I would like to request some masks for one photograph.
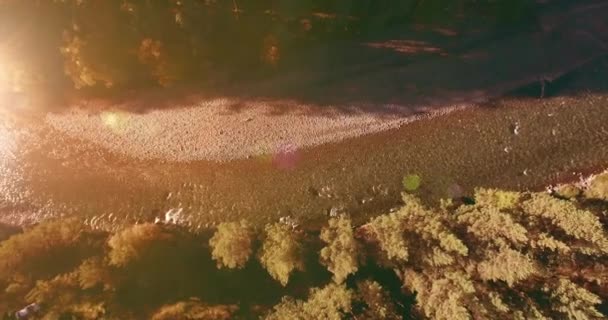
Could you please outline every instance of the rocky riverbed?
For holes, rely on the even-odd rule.
[[[323,98],[331,91],[338,99],[324,102],[276,96],[205,98],[164,108],[151,107],[135,111],[126,101],[121,104],[80,104],[54,111],[18,109],[19,99],[4,99],[0,128],[0,222],[20,225],[66,215],[78,215],[102,229],[140,221],[153,221],[169,212],[172,220],[196,228],[242,218],[261,224],[287,216],[312,226],[330,212],[347,211],[359,223],[398,204],[404,175],[418,175],[422,183],[414,192],[428,202],[470,194],[475,186],[515,189],[541,189],[552,182],[575,179],[608,166],[608,103],[605,41],[599,37],[574,37],[606,26],[590,23],[517,36],[463,53],[426,58],[383,73],[376,70],[369,77],[359,76],[325,82],[328,86],[310,91]],[[541,54],[565,41],[571,45],[548,60]],[[545,100],[538,98],[540,78],[558,82],[548,84]],[[513,96],[513,90],[530,85],[535,96]],[[583,14],[577,21],[594,21]],[[498,65],[498,71],[484,67]]]

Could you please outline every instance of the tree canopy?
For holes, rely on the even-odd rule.
[[[42,87],[73,86],[77,88],[135,88],[145,86],[170,86],[182,83],[217,84],[223,81],[249,78],[273,72],[296,60],[300,50],[325,42],[362,38],[389,30],[396,26],[420,22],[425,23],[448,24],[464,15],[467,20],[479,20],[490,26],[519,23],[533,15],[535,2],[531,0],[500,1],[446,0],[375,1],[371,0],[273,0],[238,0],[230,1],[208,0],[170,0],[148,1],[120,0],[57,0],[35,1],[2,0],[0,7],[0,57],[9,62],[4,81],[10,90],[25,91]]]

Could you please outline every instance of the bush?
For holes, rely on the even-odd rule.
[[[592,199],[598,199],[608,201],[608,172],[601,174],[596,176],[591,180],[589,185],[585,191],[585,197]]]
[[[245,220],[240,222],[234,222],[222,223],[218,226],[217,230],[209,242],[212,249],[212,257],[217,263],[217,268],[226,267],[231,269],[244,267],[252,253],[253,247],[254,234],[251,228]]]
[[[581,189],[576,186],[572,184],[564,184],[566,185],[561,185],[557,187],[554,191],[555,195],[565,199],[573,199],[577,197],[582,193]]]

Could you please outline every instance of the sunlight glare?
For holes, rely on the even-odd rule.
[[[126,114],[119,112],[103,112],[101,115],[101,120],[104,126],[117,133],[119,133],[124,130],[128,121],[128,117]]]

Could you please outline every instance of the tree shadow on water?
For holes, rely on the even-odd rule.
[[[484,34],[456,36],[442,29],[443,36],[423,34],[418,31],[387,37],[379,37],[357,42],[345,42],[319,47],[285,58],[286,62],[276,70],[267,70],[254,77],[257,72],[240,70],[227,74],[208,75],[212,80],[166,88],[119,90],[93,90],[51,95],[52,99],[41,98],[44,111],[61,112],[68,106],[76,106],[88,111],[117,110],[138,113],[195,106],[218,108],[218,113],[240,113],[255,107],[270,115],[282,115],[292,113],[306,115],[373,114],[379,116],[406,116],[423,114],[463,104],[474,104],[502,96],[536,91],[542,79],[548,84],[546,95],[556,94],[573,72],[608,55],[608,25],[603,17],[608,16],[608,4],[559,13],[559,23],[552,20],[537,31],[516,32],[512,34]]]

